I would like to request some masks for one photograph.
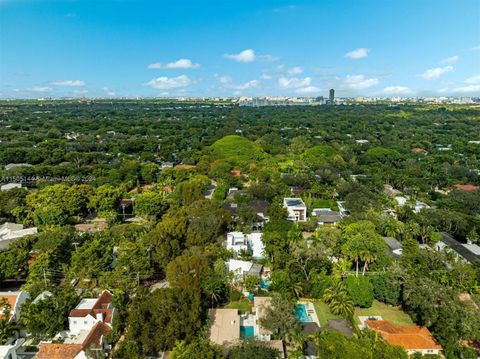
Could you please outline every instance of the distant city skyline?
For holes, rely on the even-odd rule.
[[[0,0],[0,98],[77,97],[157,97],[322,96],[329,99],[329,89],[335,89],[335,97],[387,97],[480,96],[480,0],[422,0],[386,1],[378,0],[268,1],[188,1],[176,2],[137,0],[76,1],[72,0]]]

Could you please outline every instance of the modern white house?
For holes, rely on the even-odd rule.
[[[235,259],[230,259],[227,263],[227,267],[229,271],[234,274],[233,282],[237,282],[241,280],[246,276],[255,276],[259,278],[261,277],[262,269],[263,269],[262,265],[248,261],[239,260]]]
[[[240,253],[242,250],[250,252],[254,258],[259,259],[264,257],[264,245],[262,241],[262,232],[254,232],[249,234],[245,234],[241,232],[227,232],[226,248],[233,251],[236,254]]]
[[[288,220],[296,222],[302,222],[307,220],[307,208],[304,202],[301,198],[284,198],[283,207],[287,209],[288,213]]]
[[[22,188],[22,184],[20,183],[7,183],[9,184],[5,184],[1,186],[0,185],[0,190],[2,191],[6,191],[17,188]]]
[[[36,234],[38,231],[36,227],[24,228],[23,224],[10,223],[8,222],[0,226],[0,250],[5,249],[13,242],[25,236],[29,235]]]

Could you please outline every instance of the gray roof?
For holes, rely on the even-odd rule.
[[[476,260],[480,260],[480,255],[478,255],[474,253],[464,246],[450,235],[444,232],[442,232],[442,237],[443,235],[442,242],[443,242],[449,247],[456,252],[467,261],[471,263],[475,262]]]
[[[318,221],[324,223],[335,223],[340,221],[342,217],[341,216],[339,212],[331,211],[316,211],[316,216]]]
[[[332,320],[328,320],[328,329],[335,331],[337,331],[343,333],[344,335],[348,337],[352,337],[353,333],[353,330],[351,326],[347,320],[343,319],[330,319]]]
[[[392,251],[395,250],[402,249],[403,247],[403,245],[397,240],[393,237],[382,237],[382,238],[384,241]]]
[[[250,276],[256,276],[260,277],[263,267],[261,264],[255,263],[254,263],[250,269],[246,274]]]

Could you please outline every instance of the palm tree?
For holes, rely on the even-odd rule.
[[[365,272],[368,267],[368,264],[374,262],[376,259],[376,257],[372,252],[368,251],[363,251],[361,255],[361,260],[364,261],[363,272],[362,270],[362,275],[365,275]]]
[[[344,258],[340,258],[334,266],[333,270],[333,274],[338,280],[345,278],[349,271],[351,267],[351,263],[348,259]]]
[[[292,354],[294,358],[301,358],[303,355],[303,351],[307,339],[302,329],[298,327],[294,327],[296,328],[291,329],[288,335],[288,340],[295,350]]]
[[[349,296],[347,292],[345,284],[341,281],[337,281],[332,287],[325,290],[324,294],[323,299],[328,305],[333,314],[346,318],[352,318],[354,311],[354,304],[352,300]]]

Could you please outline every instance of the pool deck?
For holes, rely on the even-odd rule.
[[[298,301],[297,304],[301,304],[305,305],[305,307],[308,317],[309,315],[312,319],[312,322],[316,323],[320,328],[321,326],[320,322],[319,320],[313,303],[304,301]]]

